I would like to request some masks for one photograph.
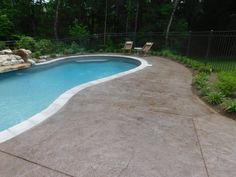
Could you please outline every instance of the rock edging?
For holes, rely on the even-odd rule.
[[[22,49],[13,50],[13,51],[10,49],[6,49],[1,51],[0,52],[0,73],[7,72],[15,70],[22,69],[30,67],[30,66],[35,64],[35,63],[31,58],[32,53],[30,50]]]

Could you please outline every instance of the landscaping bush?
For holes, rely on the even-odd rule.
[[[97,52],[93,49],[91,49],[86,51],[89,53],[93,53]],[[84,51],[84,50],[83,49],[83,51]]]
[[[182,62],[187,66],[189,66],[189,65],[191,61],[189,58],[185,57]]]
[[[197,61],[189,59],[188,62],[188,67],[189,67],[195,70],[199,70],[202,66],[203,68],[203,64]]]
[[[222,104],[222,105],[225,111],[230,112],[236,112],[236,99],[230,100],[232,99],[229,99],[225,100]]]
[[[106,40],[106,43],[103,47],[105,52],[113,52],[115,48],[114,49],[114,45],[112,41],[110,36],[108,36]]]
[[[207,86],[202,86],[204,87],[200,88],[200,95],[202,96],[206,96],[210,93],[211,89],[210,87],[206,85]]]
[[[42,55],[49,54],[53,53],[54,45],[51,41],[46,39],[43,39],[41,40],[37,42],[36,41],[35,47],[35,51],[40,52]]]
[[[80,52],[80,48],[78,44],[76,42],[72,42],[70,47],[73,51],[73,53],[77,53]]]
[[[160,53],[162,56],[171,58],[172,59],[176,58],[175,57],[175,56],[172,51],[168,50],[162,50]]]
[[[179,55],[176,55],[175,59],[180,62],[182,62],[183,61],[183,57]]]
[[[198,72],[201,72],[208,73],[208,74],[212,72],[213,72],[213,70],[211,66],[209,65],[201,65],[198,70],[200,71]]]
[[[220,92],[213,91],[213,92],[208,93],[206,97],[207,100],[210,104],[217,105],[222,103],[224,98],[226,97]]]
[[[41,57],[42,54],[38,51],[32,53],[32,58],[34,58],[38,59],[40,55]]]
[[[50,58],[56,58],[58,56],[55,54],[50,54]]]
[[[216,87],[223,93],[226,95],[231,95],[235,90],[236,92],[236,73],[234,72],[222,72],[218,73],[218,82],[216,83]]]
[[[193,79],[192,83],[199,89],[200,89],[207,86],[208,76],[208,74],[206,73],[200,73],[196,75]]]
[[[20,36],[20,40],[17,41],[17,47],[20,48],[29,49],[27,50],[35,51],[35,47],[36,41],[34,40],[35,39],[29,36]]]
[[[78,19],[75,19],[73,23],[70,27],[69,32],[71,35],[71,36],[76,37],[83,39],[87,37],[89,34],[88,29],[87,31],[87,26],[83,25]]]
[[[70,55],[74,53],[74,51],[70,48],[66,48],[63,50],[63,54],[68,55]]]
[[[189,58],[188,57],[179,55],[169,50],[163,50],[158,53],[158,54],[162,56],[167,57],[171,59],[174,59],[186,65],[186,66],[195,70],[198,70],[200,72],[211,73],[213,71],[212,66],[208,65],[206,65],[203,63],[193,59]]]
[[[53,48],[54,53],[62,54],[65,49],[69,47],[68,46],[62,42],[55,42],[54,45],[54,50]]]
[[[4,50],[6,47],[5,42],[1,41],[0,42],[0,50]]]

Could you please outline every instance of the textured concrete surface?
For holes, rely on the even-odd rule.
[[[191,73],[183,66],[172,61],[156,57],[147,57],[146,60],[153,65],[139,72],[95,86],[86,89],[76,95],[57,113],[49,119],[38,126],[0,145],[0,177],[51,176],[102,177],[228,177],[236,177],[236,122],[212,112],[208,107],[194,96],[191,91]]]

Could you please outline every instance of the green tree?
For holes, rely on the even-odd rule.
[[[10,32],[13,26],[12,22],[11,22],[6,14],[1,14],[0,12],[0,38],[4,39],[8,39],[8,36],[12,33]]]
[[[83,38],[87,37],[89,33],[88,34],[87,27],[83,25],[82,26],[82,22],[81,24],[78,19],[75,19],[71,27],[70,26],[69,34],[70,32],[71,36],[76,37]]]

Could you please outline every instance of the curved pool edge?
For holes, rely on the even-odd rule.
[[[136,60],[140,62],[141,64],[135,68],[113,75],[107,77],[82,84],[74,87],[68,90],[55,99],[47,108],[31,117],[22,122],[2,131],[0,131],[0,143],[2,143],[13,138],[43,122],[45,120],[49,118],[61,109],[74,95],[86,88],[102,83],[118,78],[122,77],[129,74],[139,71],[147,67],[148,66],[152,66],[145,60],[137,57],[131,56],[121,55],[99,54],[95,55],[76,55],[67,57],[63,57],[46,62],[35,65],[37,66],[44,65],[63,60],[70,58],[100,56],[121,57]]]

